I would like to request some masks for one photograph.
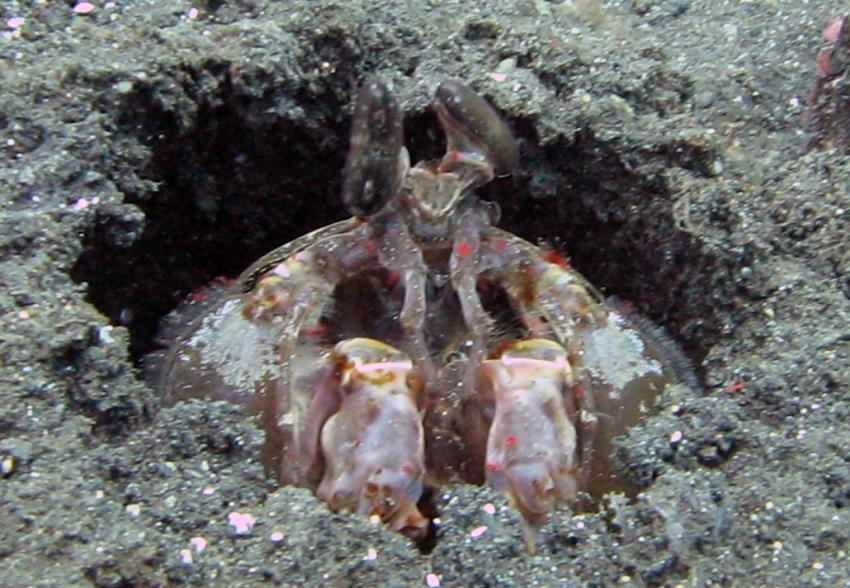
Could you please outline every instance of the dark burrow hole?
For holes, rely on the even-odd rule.
[[[85,247],[71,274],[76,281],[88,283],[88,299],[115,324],[127,325],[131,333],[130,352],[135,362],[162,346],[157,337],[161,321],[180,301],[218,278],[234,278],[257,257],[309,231],[347,217],[339,197],[340,176],[347,142],[347,122],[342,114],[346,106],[327,98],[306,98],[298,104],[304,115],[301,122],[255,114],[265,107],[232,94],[228,83],[222,83],[221,94],[199,104],[194,126],[181,133],[177,114],[161,108],[154,88],[143,88],[125,101],[117,127],[133,143],[145,145],[151,154],[147,165],[137,172],[143,182],[157,183],[155,192],[125,193],[125,200],[145,213],[142,232],[132,206],[103,207],[85,241]]]
[[[162,345],[156,340],[160,322],[182,299],[219,277],[234,278],[259,256],[309,231],[348,216],[339,198],[340,178],[348,141],[348,109],[333,94],[295,96],[304,119],[258,119],[251,114],[260,109],[229,93],[224,83],[220,94],[199,105],[195,126],[181,133],[174,113],[162,109],[152,91],[142,89],[125,102],[118,128],[150,149],[149,164],[139,175],[158,184],[155,193],[125,194],[125,201],[144,211],[144,229],[139,232],[139,215],[131,206],[104,207],[86,238],[84,250],[71,273],[75,281],[88,283],[88,299],[115,324],[125,324],[131,332],[130,354],[137,361]],[[697,366],[719,336],[714,276],[716,260],[675,224],[665,183],[659,177],[647,178],[628,171],[615,146],[595,140],[590,132],[539,148],[532,124],[516,120],[513,124],[523,148],[523,167],[515,178],[498,179],[481,190],[482,197],[499,202],[502,212],[501,226],[534,242],[544,242],[564,252],[572,265],[605,293],[633,305],[638,312],[665,328]],[[432,112],[407,116],[406,141],[412,161],[442,155],[443,138]],[[697,152],[685,164],[696,169],[702,163]],[[671,167],[682,163],[671,158]]]
[[[144,228],[140,230],[138,210],[122,207],[102,210],[85,241],[85,248],[71,274],[76,281],[88,283],[88,299],[115,324],[126,324],[131,334],[130,353],[137,362],[161,346],[157,334],[162,320],[182,299],[220,277],[234,278],[259,256],[307,232],[347,216],[339,197],[340,177],[348,141],[348,107],[335,93],[297,92],[293,99],[301,117],[255,116],[268,108],[243,94],[236,94],[225,80],[216,94],[199,102],[193,126],[179,131],[178,115],[162,107],[153,88],[140,88],[125,100],[118,123],[119,133],[150,150],[148,165],[136,173],[159,186],[154,192],[125,193],[125,201],[144,212]],[[625,165],[617,146],[597,140],[590,131],[540,147],[530,121],[512,121],[523,148],[522,170],[513,179],[498,179],[482,190],[482,197],[498,202],[502,210],[502,227],[534,242],[543,241],[565,252],[571,264],[606,294],[632,305],[638,313],[666,329],[696,366],[720,336],[722,287],[720,262],[675,223],[668,189],[660,176],[644,177]],[[412,160],[441,156],[444,141],[433,113],[408,115],[405,129]],[[708,165],[707,156],[696,150],[671,156],[661,148],[645,156],[697,172]]]

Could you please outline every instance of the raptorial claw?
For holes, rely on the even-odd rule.
[[[572,502],[577,494],[576,431],[567,414],[564,397],[572,383],[572,370],[565,350],[557,343],[541,338],[514,343],[496,359],[486,361],[482,366],[482,393],[486,400],[494,403],[495,411],[488,438],[486,463],[487,479],[492,487],[507,493],[523,516],[526,543],[533,552],[535,531],[558,504]]]
[[[418,386],[412,372],[414,364],[397,349],[372,339],[357,338],[344,341],[336,346],[332,360],[339,370],[339,392],[341,399],[338,411],[324,425],[321,435],[321,449],[326,468],[316,494],[333,508],[352,511],[365,515],[377,515],[392,528],[418,538],[424,534],[428,522],[415,507],[423,491],[424,466],[424,434],[417,406]]]

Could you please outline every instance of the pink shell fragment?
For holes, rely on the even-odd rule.
[[[828,43],[833,43],[837,42],[844,18],[842,17],[838,17],[829,23],[825,28],[823,32],[823,39]]]
[[[255,522],[255,520],[250,514],[246,513],[233,512],[228,515],[228,524],[234,527],[234,532],[240,535],[248,533]]]
[[[73,9],[76,14],[84,15],[92,13],[96,9],[95,5],[89,2],[81,2],[76,4]]]
[[[470,533],[470,537],[474,539],[482,536],[486,533],[487,529],[487,526],[481,526],[474,528]]]

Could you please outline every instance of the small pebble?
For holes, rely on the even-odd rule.
[[[115,343],[115,339],[111,335],[112,331],[112,327],[108,325],[97,328],[96,333],[97,338],[99,343],[103,344],[110,345]]]
[[[119,82],[114,85],[115,90],[120,94],[128,94],[133,91],[134,86],[133,82],[128,80],[123,81]]]
[[[694,104],[699,108],[706,108],[710,106],[714,101],[714,94],[710,91],[706,90],[696,94],[694,97]]]
[[[11,456],[7,456],[0,461],[0,473],[4,478],[10,475],[15,472],[16,466],[16,460]]]

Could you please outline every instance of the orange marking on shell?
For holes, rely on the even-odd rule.
[[[488,462],[486,465],[487,469],[494,472],[501,471],[503,468],[503,464],[502,464],[498,462]]]
[[[354,377],[359,380],[376,386],[384,386],[396,379],[396,375],[392,372],[385,370],[378,370],[370,372],[362,372],[359,370],[355,372]]]
[[[514,286],[516,290],[516,297],[525,303],[530,305],[536,303],[537,291],[537,283],[535,277],[531,275],[530,271],[527,269],[521,269],[518,275]]]
[[[507,246],[507,241],[504,239],[500,239],[496,241],[495,240],[494,247],[496,253],[501,254],[504,252]]]
[[[544,260],[548,262],[556,265],[562,269],[566,270],[570,268],[569,263],[564,255],[559,252],[555,251],[546,251],[543,256]]]
[[[397,284],[400,279],[400,275],[397,272],[389,271],[386,278],[385,285],[389,288],[391,288]]]
[[[516,342],[515,340],[503,340],[494,346],[491,353],[490,353],[489,357],[495,359],[501,358],[502,354],[512,347]]]
[[[508,446],[513,446],[517,444],[517,437],[514,435],[510,435],[505,438],[505,444]]]
[[[366,250],[369,254],[374,254],[378,252],[379,247],[378,243],[372,240],[368,240],[364,242],[364,246]]]

